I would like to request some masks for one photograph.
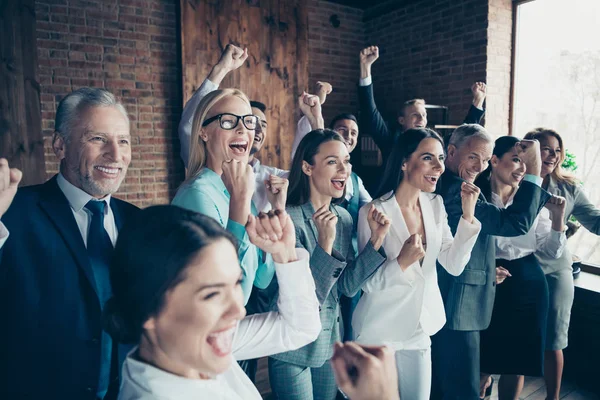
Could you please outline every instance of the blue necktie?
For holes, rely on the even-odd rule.
[[[102,309],[112,294],[109,277],[109,266],[112,253],[114,249],[109,236],[104,227],[104,221],[106,202],[104,201],[90,200],[85,207],[92,213],[92,217],[87,239],[87,249],[90,259],[97,292]],[[110,381],[111,367],[112,339],[103,329],[101,341],[101,361],[98,388],[96,394],[98,398],[102,399],[108,390]]]

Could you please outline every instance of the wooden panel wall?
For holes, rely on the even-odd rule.
[[[225,78],[221,86],[238,88],[245,92],[250,99],[265,103],[268,107],[266,115],[269,123],[268,136],[264,146],[257,156],[264,164],[288,169],[290,161],[291,147],[298,118],[297,96],[308,86],[308,49],[307,10],[302,0],[181,0],[181,25],[184,103],[188,100],[218,60],[222,51],[229,42],[248,49],[249,56],[245,65]]]
[[[20,168],[23,173],[22,185],[41,183],[45,180],[45,170],[43,140],[41,128],[40,88],[36,78],[37,59],[36,28],[34,0],[2,0],[0,4],[0,156],[8,159],[10,166]]]

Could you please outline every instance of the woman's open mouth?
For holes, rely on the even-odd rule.
[[[245,140],[237,140],[229,144],[229,148],[232,149],[233,153],[237,155],[243,155],[247,152],[248,146],[248,142]]]

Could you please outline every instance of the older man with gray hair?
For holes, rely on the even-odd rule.
[[[0,398],[5,399],[117,399],[119,366],[127,349],[119,347],[102,329],[101,314],[105,303],[111,294],[108,266],[120,227],[138,211],[135,206],[111,197],[118,189],[125,176],[131,160],[130,122],[124,107],[113,95],[104,89],[82,88],[67,95],[58,106],[52,147],[60,162],[60,172],[44,184],[16,189],[21,173],[10,168],[6,159],[0,159],[0,308],[4,324],[0,332]]]
[[[476,400],[480,398],[479,332],[489,327],[494,302],[496,281],[495,248],[494,236],[512,237],[526,234],[540,211],[551,195],[541,188],[542,181],[540,177],[541,163],[538,141],[521,140],[516,149],[526,166],[526,174],[511,206],[504,209],[498,208],[481,195],[475,210],[475,216],[481,223],[481,229],[469,261],[463,273],[455,278],[438,265],[438,280],[445,306],[447,322],[444,328],[432,338],[432,359],[434,379],[432,398]],[[446,168],[437,191],[442,196],[448,217],[449,225],[454,235],[462,214],[461,201],[461,184],[465,181],[473,183],[478,175],[487,168],[492,155],[494,140],[482,125],[466,124],[457,128],[451,135],[447,149]]]

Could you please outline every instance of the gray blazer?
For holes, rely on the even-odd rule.
[[[355,258],[352,244],[353,222],[349,212],[342,207],[332,205],[330,209],[338,216],[336,235],[332,255],[327,254],[318,244],[318,233],[312,218],[314,211],[313,205],[309,202],[301,206],[291,206],[286,209],[295,225],[296,241],[296,246],[307,249],[311,255],[310,266],[316,286],[317,297],[321,306],[320,311],[322,330],[316,341],[297,350],[278,354],[271,356],[279,360],[307,367],[320,367],[331,358],[333,351],[333,343],[340,340],[339,314],[340,316],[339,299],[341,294],[351,297],[355,295],[372,274],[387,260],[382,246],[378,252],[368,243],[365,249]],[[269,293],[273,294],[270,303],[270,310],[276,310],[277,297],[275,287],[277,285],[275,277],[269,288]]]
[[[550,176],[548,183],[547,191],[555,195],[563,196],[566,200],[565,222],[573,215],[585,228],[596,235],[600,235],[600,209],[596,208],[588,199],[581,186],[567,183],[560,183],[556,181]],[[561,256],[557,259],[551,258],[537,252],[535,254],[545,274],[548,274],[563,269],[570,269],[572,265],[572,255],[566,247]]]
[[[521,185],[514,198],[512,206],[502,209],[488,202],[482,194],[475,207],[475,217],[481,222],[481,230],[471,254],[471,258],[462,274],[456,277],[451,275],[438,264],[438,281],[445,307],[447,320],[446,327],[453,330],[466,331],[478,331],[486,329],[489,325],[491,318],[495,296],[495,245],[494,236],[511,237],[523,235],[529,231],[539,212],[551,196],[547,192],[531,182],[525,181]],[[445,208],[448,215],[448,223],[454,236],[462,214],[461,187],[463,180],[447,169],[442,178],[439,188],[439,193],[443,198]]]

